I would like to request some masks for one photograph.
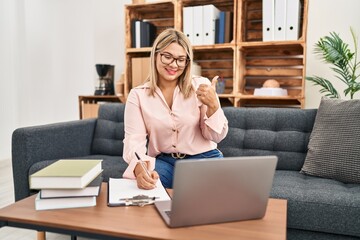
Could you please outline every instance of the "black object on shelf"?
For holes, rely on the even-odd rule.
[[[97,73],[99,77],[96,83],[94,96],[95,95],[114,95],[114,65],[104,64],[97,64],[95,65]]]

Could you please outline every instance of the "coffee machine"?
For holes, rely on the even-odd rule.
[[[95,91],[94,95],[114,95],[114,65],[102,64],[96,64],[95,67],[96,67],[96,71],[99,77],[96,81],[95,87]]]

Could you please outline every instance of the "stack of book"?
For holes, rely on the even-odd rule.
[[[68,208],[85,207],[96,206],[96,199],[100,191],[102,179],[102,160],[74,159],[68,159],[64,160],[59,160],[31,175],[30,176],[30,188],[40,190],[35,200],[35,209],[38,210],[59,209]]]

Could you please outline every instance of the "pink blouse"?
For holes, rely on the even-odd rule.
[[[152,171],[155,167],[155,157],[161,153],[183,153],[193,155],[215,149],[217,145],[226,135],[228,131],[228,122],[221,107],[210,117],[206,116],[207,106],[201,103],[194,92],[189,98],[185,99],[177,86],[174,92],[172,108],[170,110],[161,91],[158,87],[155,92],[155,96],[148,95],[149,89],[149,82],[132,89],[128,96],[125,109],[125,132],[123,156],[124,160],[129,164],[123,175],[124,178],[136,178],[133,172],[138,161],[135,154],[136,151],[143,161],[149,161],[149,167]],[[193,87],[196,90],[200,84],[211,84],[207,78],[199,77],[193,77]]]

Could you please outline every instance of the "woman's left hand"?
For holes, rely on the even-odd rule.
[[[216,87],[218,76],[216,76],[211,80],[211,85],[205,84],[200,84],[196,92],[197,96],[197,97],[202,103],[208,107],[207,112],[207,116],[209,117],[214,113],[216,112],[219,107],[219,104],[216,92]]]

